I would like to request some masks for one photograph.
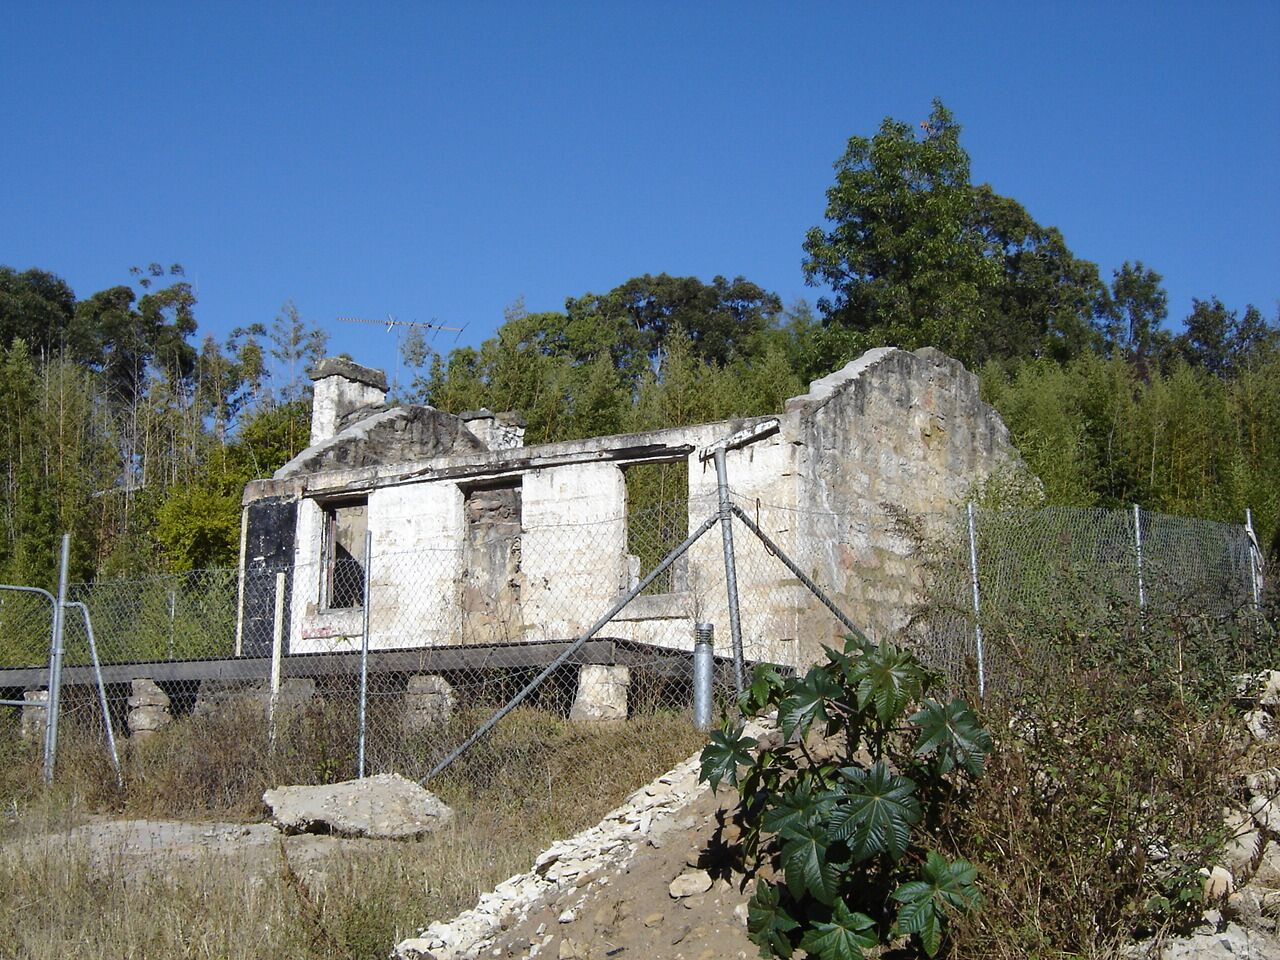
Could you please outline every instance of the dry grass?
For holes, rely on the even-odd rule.
[[[127,746],[125,789],[120,791],[93,738],[69,736],[60,758],[60,784],[50,792],[38,789],[38,755],[11,736],[0,739],[0,798],[6,810],[0,864],[0,954],[26,958],[291,958],[385,957],[393,944],[432,920],[454,915],[503,878],[529,868],[533,857],[550,842],[591,824],[641,784],[695,751],[701,742],[683,714],[658,714],[610,727],[583,727],[538,710],[519,709],[431,787],[457,810],[456,826],[417,843],[385,845],[380,852],[355,851],[327,860],[320,873],[292,865],[282,849],[253,868],[233,858],[212,858],[197,866],[141,871],[93,857],[88,849],[42,846],[15,848],[13,838],[84,821],[93,816],[261,819],[261,791],[282,782],[316,782],[343,776],[320,717],[300,717],[273,750],[242,733],[229,738],[231,718],[182,720],[149,743]]]

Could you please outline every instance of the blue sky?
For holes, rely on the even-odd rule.
[[[467,325],[460,342],[479,343],[501,320],[503,306],[522,296],[530,310],[559,309],[566,297],[603,291],[639,273],[745,276],[791,300],[820,293],[802,284],[804,230],[820,221],[833,164],[851,134],[872,134],[885,115],[918,122],[940,96],[964,126],[975,178],[1022,202],[1040,222],[1060,226],[1075,254],[1098,262],[1106,276],[1125,259],[1140,259],[1164,274],[1173,318],[1185,316],[1193,296],[1219,295],[1233,309],[1252,301],[1274,318],[1280,293],[1280,4],[958,4],[606,3],[558,4],[86,4],[17,2],[7,6],[0,74],[6,106],[0,162],[0,263],[59,272],[81,297],[126,279],[132,264],[181,262],[198,289],[200,327],[221,337],[238,324],[271,320],[287,298],[331,334],[331,350],[394,368],[395,340],[381,329],[337,323],[336,316],[359,314]]]

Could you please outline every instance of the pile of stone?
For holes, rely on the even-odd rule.
[[[151,679],[142,678],[131,681],[131,694],[127,702],[128,708],[127,723],[131,736],[139,740],[143,740],[152,736],[171,722],[170,699],[163,689]]]
[[[582,903],[593,889],[607,883],[605,874],[625,867],[644,843],[660,844],[666,834],[680,828],[680,814],[708,787],[698,782],[699,758],[695,755],[630,795],[627,800],[596,824],[570,839],[555,843],[536,858],[532,871],[503,880],[492,892],[482,895],[475,907],[449,921],[433,923],[417,936],[399,943],[394,955],[402,960],[450,960],[476,956],[492,945],[501,931],[525,920],[539,906],[576,890],[576,903]],[[698,875],[679,882],[696,888],[703,879]],[[757,737],[766,732],[760,726],[748,725],[748,734]],[[571,902],[565,910],[571,916],[575,906]],[[685,895],[682,888],[674,896]]]
[[[1260,960],[1280,956],[1280,815],[1280,767],[1268,767],[1250,772],[1241,779],[1242,790],[1234,805],[1223,811],[1227,837],[1221,863],[1201,870],[1205,900],[1210,907],[1205,913],[1205,925],[1190,936],[1159,944],[1139,943],[1130,954],[1134,957],[1157,957],[1161,960]],[[1266,754],[1268,745],[1280,745],[1280,671],[1272,670],[1239,679],[1238,696],[1245,728]]]

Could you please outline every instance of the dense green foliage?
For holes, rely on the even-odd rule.
[[[874,135],[851,137],[826,196],[825,221],[803,238],[805,279],[825,290],[814,312],[803,300],[784,308],[776,295],[744,278],[639,275],[606,292],[566,297],[564,311],[528,313],[518,301],[490,339],[439,356],[418,336],[403,343],[404,362],[419,373],[404,400],[421,400],[453,413],[481,407],[523,414],[530,444],[775,412],[809,382],[875,346],[937,346],[981,371],[985,396],[1002,412],[1048,503],[1113,505],[1137,501],[1150,508],[1239,522],[1247,505],[1265,541],[1280,537],[1280,495],[1271,480],[1280,465],[1280,340],[1276,322],[1251,304],[1238,311],[1211,296],[1195,300],[1182,332],[1173,332],[1161,276],[1139,260],[1127,261],[1105,283],[1096,265],[1073,255],[1059,229],[1038,223],[1020,203],[972,181],[959,123],[940,101],[919,128],[888,118]],[[74,532],[76,577],[232,563],[238,534],[238,498],[245,480],[268,474],[306,443],[308,409],[306,365],[323,351],[325,338],[287,303],[274,323],[237,328],[223,343],[197,334],[195,294],[178,265],[150,264],[121,284],[79,300],[64,280],[44,270],[0,267],[0,478],[6,493],[0,512],[0,577],[48,585],[59,532]]]
[[[940,702],[926,695],[939,680],[906,649],[850,636],[842,653],[826,648],[827,661],[800,677],[782,677],[774,667],[759,666],[740,706],[748,717],[776,710],[781,734],[776,742],[758,743],[736,722],[727,722],[701,753],[701,777],[716,789],[722,782],[736,786],[742,799],[738,809],[747,869],[757,878],[747,920],[750,935],[766,954],[789,958],[796,948],[828,960],[857,960],[866,950],[901,937],[910,937],[915,955],[936,956],[949,920],[980,905],[974,866],[942,853],[944,815],[981,774],[993,740],[963,701]]]
[[[260,326],[235,332],[224,346],[207,337],[196,347],[195,295],[178,268],[155,265],[134,271],[135,286],[117,286],[78,302],[63,280],[43,271],[0,268],[0,448],[0,477],[5,493],[0,510],[0,581],[52,586],[60,533],[73,533],[72,574],[76,579],[232,564],[238,547],[240,497],[245,481],[268,474],[306,445],[310,409],[296,378],[272,390],[265,357],[269,349],[277,370],[296,371],[323,348],[289,311],[270,329]]]

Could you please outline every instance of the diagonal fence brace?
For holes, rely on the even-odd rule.
[[[638,596],[698,540],[722,519],[716,514],[706,519],[693,533],[674,549],[629,592],[611,606],[607,612],[548,665],[517,694],[500,708],[460,745],[434,767],[427,775],[428,781],[438,775],[486,734],[505,716],[521,703],[550,676],[563,665],[618,614],[629,603]]]

